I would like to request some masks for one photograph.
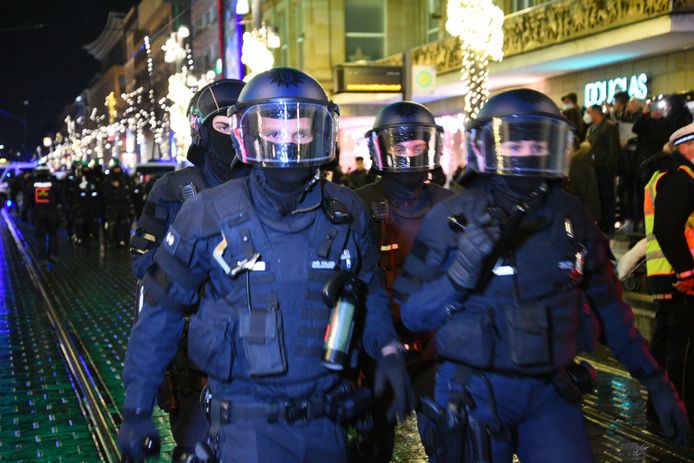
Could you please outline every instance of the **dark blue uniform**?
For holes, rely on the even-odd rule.
[[[476,405],[470,415],[499,433],[492,440],[492,462],[510,461],[514,451],[524,461],[593,461],[579,404],[563,398],[552,382],[552,376],[571,363],[578,352],[592,351],[598,339],[607,344],[620,362],[639,380],[662,377],[662,372],[648,352],[645,341],[634,327],[632,310],[622,301],[620,288],[613,275],[608,244],[579,201],[556,186],[551,186],[544,201],[532,209],[521,222],[508,250],[496,265],[488,284],[478,291],[467,291],[455,288],[446,273],[458,248],[457,232],[445,224],[450,216],[480,217],[491,205],[508,211],[512,202],[495,188],[493,177],[480,177],[465,191],[439,204],[427,215],[396,287],[404,294],[401,316],[406,326],[413,331],[437,330],[437,349],[444,361],[437,378],[435,399],[440,406],[447,407],[452,394],[468,388]],[[579,262],[577,255],[585,255],[585,263]]]
[[[146,301],[130,337],[124,375],[126,389],[125,410],[152,410],[165,366],[173,359],[184,325],[184,307],[200,303],[198,311],[190,317],[188,354],[193,362],[209,376],[209,388],[214,398],[230,402],[224,425],[217,435],[222,461],[345,461],[344,431],[341,426],[318,415],[307,421],[286,422],[270,415],[282,402],[319,399],[346,381],[342,376],[320,364],[324,333],[330,312],[320,299],[321,288],[334,265],[353,270],[369,287],[361,346],[372,357],[380,356],[380,348],[397,340],[388,310],[388,302],[377,267],[379,253],[367,212],[360,200],[350,190],[328,183],[315,184],[303,194],[295,212],[285,217],[262,189],[259,169],[254,169],[249,178],[233,180],[215,188],[206,190],[187,202],[166,235],[144,279]],[[331,223],[322,207],[326,196],[338,200],[352,212],[354,218],[350,224]],[[245,272],[232,272],[246,259],[252,259],[256,253],[261,257]]]
[[[156,182],[150,193],[130,244],[133,272],[139,279],[143,278],[153,261],[155,253],[161,243],[167,229],[174,221],[184,202],[205,189],[219,185],[223,182],[212,169],[209,163],[203,163],[202,166],[192,166],[176,171],[168,173]],[[175,360],[170,366],[169,373],[165,382],[160,389],[159,405],[168,412],[172,433],[177,444],[174,460],[180,452],[192,452],[197,442],[206,440],[209,424],[199,403],[200,392],[205,383],[205,376],[187,360],[186,345],[187,337],[184,337]],[[238,176],[245,175],[247,168],[243,167],[233,171],[231,175]]]
[[[143,278],[154,257],[154,253],[159,246],[169,226],[173,223],[185,200],[192,197],[202,190],[219,185],[223,182],[212,170],[207,163],[203,163],[202,166],[190,166],[183,169],[167,173],[157,181],[148,196],[144,207],[142,216],[138,219],[135,235],[131,238],[130,247],[133,272],[137,278]]]

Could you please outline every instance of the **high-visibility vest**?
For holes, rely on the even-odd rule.
[[[658,181],[669,172],[656,171],[652,176],[645,188],[644,205],[645,226],[647,241],[647,273],[648,277],[655,276],[675,275],[673,268],[665,257],[659,244],[653,233],[655,214],[654,204],[657,192],[657,187]],[[690,252],[694,257],[694,211],[689,216],[685,226],[684,232]],[[677,169],[684,171],[694,180],[694,172],[689,166],[681,165]]]

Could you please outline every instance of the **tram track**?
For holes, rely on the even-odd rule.
[[[116,409],[114,401],[110,394],[103,394],[107,390],[99,374],[75,329],[67,324],[64,310],[50,296],[46,286],[46,277],[27,241],[6,210],[2,210],[3,219],[28,273],[32,283],[38,292],[45,305],[47,317],[50,323],[61,354],[76,390],[80,404],[93,429],[93,436],[103,460],[107,462],[115,462],[120,460],[120,453],[116,444],[117,424],[109,408]]]

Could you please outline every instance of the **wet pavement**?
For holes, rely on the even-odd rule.
[[[0,224],[0,462],[66,461],[71,462],[119,461],[113,452],[115,433],[121,419],[119,411],[123,394],[121,372],[130,328],[133,322],[135,280],[130,271],[130,260],[126,249],[106,249],[97,242],[80,247],[61,240],[59,260],[55,265],[34,260],[26,262],[18,250],[17,241],[29,249],[36,249],[30,228],[3,214]],[[657,435],[658,429],[648,422],[645,413],[645,392],[605,350],[590,358],[599,372],[600,384],[597,393],[585,396],[584,407],[590,437],[597,462],[694,462],[694,454],[670,446]],[[414,417],[398,427],[394,462],[405,463],[426,462],[426,456],[419,442]],[[173,443],[166,424],[167,416],[159,411],[154,419],[162,435],[162,461],[169,461]],[[647,331],[653,308],[645,303],[637,309],[642,313],[642,330]]]

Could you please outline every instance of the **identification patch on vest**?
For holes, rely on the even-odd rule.
[[[314,269],[327,269],[331,270],[335,268],[336,264],[334,261],[320,260],[315,260],[311,262],[311,268]]]

